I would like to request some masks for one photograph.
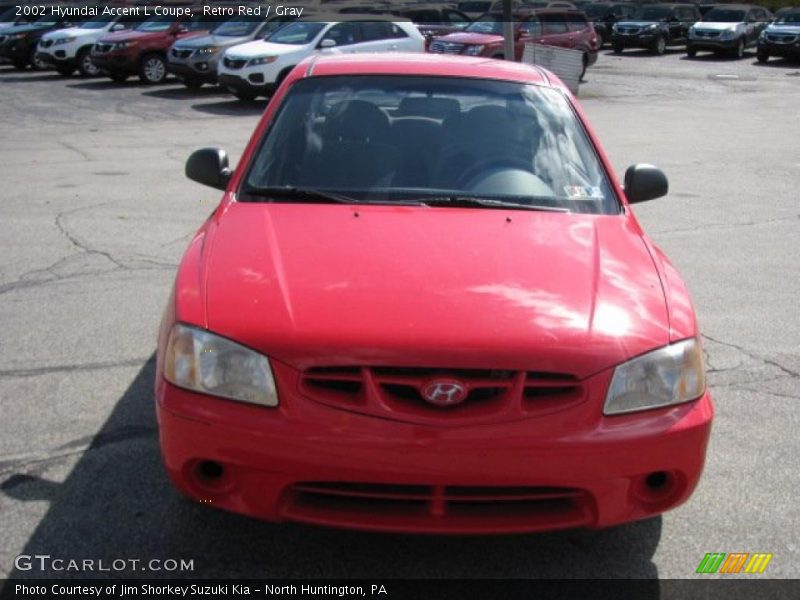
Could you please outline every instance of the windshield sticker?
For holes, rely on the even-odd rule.
[[[595,186],[564,186],[564,190],[567,197],[571,200],[603,199],[603,195],[601,189]]]

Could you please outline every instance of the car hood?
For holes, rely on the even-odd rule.
[[[53,28],[56,26],[51,24],[47,25],[38,25],[34,23],[33,24],[17,25],[4,29],[0,33],[7,34],[11,34],[31,32],[45,31]]]
[[[645,27],[651,25],[660,25],[666,22],[662,20],[657,20],[655,21],[621,21],[617,22],[617,25],[623,27]]]
[[[451,42],[464,44],[481,45],[485,45],[502,42],[502,36],[470,32],[457,32],[443,36],[437,37],[435,41],[440,40],[446,42]]]
[[[170,35],[167,31],[155,32],[134,31],[123,31],[111,33],[103,37],[98,41],[105,43],[112,43],[135,40],[144,41],[151,39],[160,39]]]
[[[48,32],[42,36],[42,39],[47,40],[57,39],[63,37],[80,37],[101,34],[103,30],[97,29],[69,28],[63,28]]]
[[[772,33],[784,33],[791,34],[795,35],[800,34],[800,24],[771,24],[766,28],[767,32]]]
[[[260,40],[256,40],[250,42],[238,45],[233,47],[228,50],[228,57],[234,57],[250,58],[259,56],[278,55],[288,54],[296,52],[303,52],[309,45],[278,44]]]
[[[314,364],[355,364],[523,369],[562,372],[584,377],[668,342],[668,318],[662,287],[649,252],[634,225],[623,217],[521,211],[375,206],[352,207],[327,205],[232,203],[218,223],[205,264],[206,327],[301,369]]]
[[[187,49],[193,49],[211,46],[219,46],[226,47],[244,43],[251,39],[252,36],[238,36],[234,37],[230,36],[207,35],[197,36],[176,43],[175,47]]]
[[[744,26],[744,23],[724,22],[706,22],[702,21],[696,23],[694,27],[697,30],[722,31],[733,30],[740,26]]]

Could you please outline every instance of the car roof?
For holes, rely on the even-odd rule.
[[[308,65],[304,76],[369,75],[390,75],[458,77],[530,83],[554,87],[561,86],[549,79],[546,71],[539,67],[515,62],[478,57],[435,55],[420,53],[364,53],[360,54],[316,55],[308,58],[302,64]]]
[[[765,8],[758,6],[754,5],[742,4],[719,4],[714,6],[714,8],[719,8],[737,10],[748,10],[754,8]]]

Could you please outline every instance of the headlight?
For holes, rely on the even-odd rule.
[[[612,31],[616,33],[618,32],[618,26],[616,23],[612,25]]]
[[[620,414],[675,405],[697,399],[705,392],[706,383],[704,362],[701,343],[696,339],[688,339],[656,350],[633,359],[616,367],[605,402],[604,415]]]
[[[66,37],[57,39],[54,41],[54,45],[61,45],[73,42],[78,38],[74,36],[70,36],[72,37]]]
[[[203,330],[177,323],[171,331],[164,359],[164,373],[166,380],[177,386],[202,393],[234,400],[271,407],[279,405],[271,368],[267,357],[229,340]]]
[[[765,40],[767,36],[767,33],[766,28],[764,31],[763,29],[759,36],[759,40]]]
[[[18,40],[26,38],[29,35],[26,33],[17,33],[10,37],[12,37],[12,39],[16,39]]]
[[[253,66],[273,63],[277,60],[277,56],[263,56],[261,57],[257,57],[252,59],[248,62],[248,66]]]
[[[729,40],[734,38],[736,32],[733,30],[723,30],[720,35],[720,39],[725,40]]]
[[[653,24],[647,25],[645,28],[646,31],[653,31],[659,28],[659,25],[654,23]]]
[[[463,54],[473,56],[479,55],[483,51],[484,47],[483,45],[469,45],[464,48]]]
[[[137,45],[138,41],[128,41],[124,42],[118,42],[114,45],[113,49],[116,50],[122,50],[133,47],[133,46]]]
[[[209,47],[204,47],[197,50],[197,54],[206,55],[211,55],[217,53],[221,48],[217,46],[207,46]]]

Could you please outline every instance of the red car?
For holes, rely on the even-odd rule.
[[[583,70],[595,63],[597,59],[600,42],[594,29],[584,13],[576,10],[560,9],[535,9],[515,15],[515,60],[521,61],[526,43],[534,43],[567,48],[581,51],[583,55]],[[462,31],[435,38],[428,47],[428,51],[434,53],[474,56],[482,56],[499,59],[504,57],[503,18],[502,13],[488,13],[469,25]]]
[[[181,262],[159,334],[155,388],[163,460],[173,482],[185,495],[212,506],[269,520],[399,532],[472,533],[522,532],[577,527],[604,527],[656,515],[687,500],[700,478],[713,416],[698,328],[687,290],[674,267],[644,234],[629,204],[665,195],[668,180],[650,165],[631,166],[621,187],[578,103],[559,80],[541,68],[479,58],[362,54],[312,57],[295,68],[273,96],[235,171],[229,170],[226,152],[213,147],[195,151],[185,166],[189,178],[225,191],[221,202],[191,242]]]
[[[205,34],[216,25],[219,19],[214,20],[208,17],[204,17],[198,12],[196,16],[175,16],[168,14],[157,16],[141,23],[131,30],[112,33],[100,39],[93,45],[90,55],[93,64],[104,71],[114,82],[122,82],[132,75],[138,75],[142,83],[153,84],[161,83],[167,76],[166,61],[166,52],[175,41],[187,37]]]

